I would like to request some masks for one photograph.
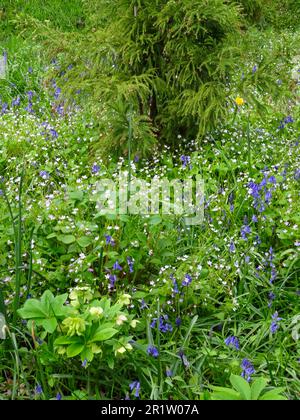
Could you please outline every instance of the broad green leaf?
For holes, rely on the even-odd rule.
[[[43,327],[47,332],[52,333],[54,332],[57,326],[57,322],[56,318],[52,317],[54,318],[45,319],[41,321],[41,324]]]
[[[213,392],[211,396],[213,400],[241,400],[242,398],[240,394],[236,391],[230,388],[220,387],[212,387],[213,390],[215,390],[215,392]]]
[[[47,314],[43,308],[40,302],[36,299],[30,299],[25,302],[24,307],[18,310],[18,314],[24,319],[28,319],[43,318],[47,317]]]
[[[72,357],[76,356],[81,353],[84,348],[84,344],[78,342],[70,345],[67,349],[67,355],[68,357]]]
[[[73,343],[78,341],[78,337],[74,337],[60,336],[62,337],[58,337],[54,342],[54,345],[65,345]]]
[[[75,236],[71,235],[58,235],[57,238],[59,241],[67,245],[74,243],[76,240]]]
[[[231,374],[233,375],[230,376],[230,381],[232,385],[240,394],[244,400],[251,400],[251,391],[249,383],[244,379],[240,376]]]
[[[268,381],[267,380],[267,379],[260,377],[262,378],[256,378],[251,387],[251,400],[258,400],[259,397],[261,393],[266,386]]]
[[[68,194],[70,199],[75,200],[83,201],[82,200],[84,195],[83,191],[79,191],[80,190],[76,191],[70,191]]]
[[[259,399],[260,400],[287,400],[287,398],[280,394],[284,391],[284,388],[277,388],[263,394]]]
[[[88,246],[92,243],[92,238],[85,236],[82,237],[77,240],[77,242],[80,246],[80,247],[84,248]]]
[[[110,327],[106,328],[101,327],[99,328],[98,328],[91,340],[91,342],[102,341],[108,340],[109,339],[115,335],[118,331],[115,329]]]

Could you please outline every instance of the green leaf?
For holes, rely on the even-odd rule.
[[[72,357],[76,356],[81,353],[84,348],[84,344],[78,342],[70,345],[67,349],[67,355],[68,357]]]
[[[71,235],[58,235],[57,238],[59,241],[67,245],[74,243],[76,240],[75,236]]]
[[[71,344],[78,341],[78,337],[74,337],[60,336],[62,337],[58,337],[54,342],[54,345],[66,345]]]
[[[280,395],[283,391],[284,393],[284,388],[277,388],[263,394],[259,399],[260,400],[287,400],[287,398],[282,395]]]
[[[44,307],[40,304],[42,303],[36,299],[30,299],[25,302],[25,303],[24,307],[18,310],[18,314],[24,319],[28,319],[43,318],[47,317],[47,312],[42,308]]]
[[[54,318],[45,319],[41,321],[41,324],[43,327],[47,332],[52,333],[54,332],[57,326],[57,322],[56,318],[52,317]]]
[[[92,243],[92,238],[85,236],[82,237],[77,240],[77,242],[80,246],[80,247],[84,248],[88,246]]]
[[[96,331],[92,339],[91,338],[91,342],[102,341],[108,340],[109,339],[115,335],[118,331],[116,329],[109,327],[99,327]]]
[[[151,216],[149,220],[149,224],[152,225],[156,225],[161,223],[162,222],[162,218],[158,215],[153,215],[155,216]]]
[[[251,387],[251,400],[258,400],[259,397],[261,393],[266,386],[268,381],[267,380],[267,379],[260,377],[262,378],[256,378]]]
[[[230,381],[232,385],[240,394],[244,400],[251,400],[251,391],[249,383],[243,378],[241,376],[235,375],[232,374],[230,377]]]
[[[242,399],[240,394],[236,391],[230,388],[220,387],[210,387],[216,392],[213,392],[211,396],[213,400],[240,400]]]
[[[76,191],[71,191],[68,193],[69,197],[71,200],[75,200],[82,201],[84,195],[83,191],[79,191],[80,190]]]

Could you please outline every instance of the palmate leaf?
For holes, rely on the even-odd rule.
[[[69,307],[63,306],[66,300],[68,295],[66,294],[59,295],[55,297],[50,290],[45,291],[40,300],[34,299],[28,299],[22,308],[18,310],[18,313],[23,319],[34,320],[38,326],[42,326],[48,333],[53,333],[57,326],[57,319],[63,318],[73,310]]]

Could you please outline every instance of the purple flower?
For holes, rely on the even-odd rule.
[[[257,71],[258,67],[257,65],[254,65],[252,69],[252,72],[253,74]]]
[[[154,346],[153,345],[149,345],[147,351],[147,352],[149,355],[155,357],[153,358],[157,358],[159,355],[158,349]]]
[[[186,167],[190,162],[190,156],[188,156],[182,155],[180,158],[180,159],[182,163],[182,167],[185,168],[186,168]]]
[[[58,134],[56,130],[51,128],[50,130],[49,130],[52,137],[54,138],[58,138]]]
[[[16,96],[18,97],[12,100],[12,107],[19,106],[21,101],[21,100],[20,96]]]
[[[59,393],[57,393],[56,398],[56,400],[61,400],[62,398],[61,394]]]
[[[50,176],[48,172],[43,170],[42,171],[41,170],[39,174],[43,179],[47,180],[45,179],[49,179]]]
[[[109,277],[109,287],[111,290],[114,289],[115,284],[117,280],[117,276],[114,274],[110,274]]]
[[[272,316],[272,322],[270,328],[271,333],[273,334],[277,331],[279,327],[278,322],[282,320],[282,318],[278,317],[278,312],[276,311]]]
[[[55,90],[54,94],[54,98],[56,101],[59,97],[61,93],[61,88],[57,87]]]
[[[83,359],[85,360],[83,361],[81,366],[85,368],[87,367],[87,359]]]
[[[255,372],[254,366],[253,365],[248,359],[244,358],[241,364],[242,371],[241,376],[247,380],[247,382],[250,382],[251,378],[251,374],[252,376]]]
[[[115,270],[121,271],[122,270],[122,266],[118,263],[118,260],[114,263],[113,268]]]
[[[4,102],[2,105],[1,110],[1,114],[5,114],[7,112],[8,108],[8,104]]]
[[[182,286],[189,286],[187,285],[191,284],[192,280],[192,277],[188,274],[186,274],[183,281],[182,282]]]
[[[99,165],[95,164],[92,166],[92,173],[95,174],[96,174],[100,171],[101,167]]]
[[[140,387],[140,383],[139,381],[135,381],[130,384],[129,385],[130,391],[131,391],[135,390],[135,394],[134,394],[137,399],[139,396]]]
[[[127,263],[129,268],[129,272],[132,273],[134,272],[134,268],[133,270],[134,264],[133,260],[129,255],[127,258]]]
[[[140,307],[142,310],[148,308],[148,306],[143,298],[142,300],[141,298],[141,303]]]
[[[182,322],[181,318],[177,317],[175,321],[176,326],[179,327],[180,326]]]
[[[35,389],[35,393],[38,395],[42,394],[43,392],[42,386],[39,384],[38,383]]]
[[[31,101],[34,95],[34,92],[33,91],[29,91],[27,92],[28,100]]]
[[[236,350],[240,350],[240,346],[238,338],[234,336],[230,336],[225,339],[225,343],[227,346],[231,346],[236,348]]]
[[[190,365],[183,351],[184,350],[180,350],[178,354],[181,359],[182,362],[185,367],[189,367]]]
[[[251,229],[250,226],[246,225],[244,225],[241,229],[241,235],[244,240],[248,240],[247,235],[251,233]]]
[[[171,369],[166,369],[166,376],[168,377],[172,377],[173,375],[173,373]]]
[[[235,246],[234,242],[232,240],[229,247],[229,251],[232,253],[234,253],[236,249]]]
[[[163,333],[170,332],[172,332],[173,328],[171,324],[165,321],[169,320],[167,315],[162,315],[164,316],[160,316],[160,318],[153,318],[150,324],[151,329],[152,328],[156,328],[157,326],[157,320],[158,322],[158,326],[159,330]]]
[[[108,235],[104,235],[106,240],[106,245],[110,245],[113,246],[115,245],[115,241],[113,240],[112,236]]]

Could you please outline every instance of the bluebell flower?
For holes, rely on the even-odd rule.
[[[229,247],[229,251],[232,253],[234,253],[236,249],[235,246],[234,242],[232,241],[231,240]]]
[[[253,215],[252,217],[252,221],[253,223],[257,223],[258,221],[258,219],[256,215]]]
[[[20,96],[17,96],[16,98],[12,100],[12,107],[15,107],[20,105],[21,100]]]
[[[106,244],[107,245],[115,246],[115,242],[112,237],[111,235],[103,235],[105,236]]]
[[[192,281],[192,277],[188,274],[186,274],[183,281],[182,282],[182,286],[186,286],[190,285]]]
[[[85,368],[87,367],[87,359],[83,359],[85,360],[83,361],[81,366]]]
[[[236,350],[240,350],[240,346],[238,338],[234,336],[230,336],[225,339],[225,343],[227,346],[231,346],[236,348]]]
[[[101,167],[99,165],[95,164],[92,166],[92,173],[95,174],[96,174],[100,171]]]
[[[134,381],[130,384],[129,385],[130,391],[136,390],[134,395],[137,399],[139,396],[140,386],[140,382],[138,381]]]
[[[61,93],[61,88],[57,87],[56,88],[54,94],[54,98],[56,101],[59,97]]]
[[[179,327],[180,326],[182,322],[181,318],[177,317],[175,321],[176,326]]]
[[[182,362],[185,367],[189,367],[190,365],[190,364],[187,359],[187,358],[184,353],[183,350],[180,350],[178,354],[181,359]]]
[[[38,395],[42,394],[43,392],[42,386],[39,384],[38,383],[35,389],[35,393]]]
[[[50,130],[49,130],[52,137],[54,138],[58,138],[58,134],[56,130],[51,128]]]
[[[62,400],[62,397],[60,393],[57,393],[56,398],[56,400]]]
[[[149,345],[147,349],[147,353],[151,356],[154,356],[152,357],[157,358],[159,355],[158,349],[153,345]]]
[[[48,172],[44,170],[40,171],[39,175],[44,179],[47,180],[45,179],[49,179],[50,176]]]
[[[241,364],[242,371],[241,376],[247,380],[247,382],[250,382],[251,380],[251,374],[252,376],[255,372],[255,370],[253,364],[246,358],[244,358]]]
[[[160,316],[158,320],[158,318],[153,318],[150,324],[151,329],[152,328],[156,328],[157,326],[157,321],[158,323],[158,327],[160,331],[164,333],[168,332],[172,332],[173,328],[171,324],[165,321],[169,320],[167,315],[163,315],[165,316]]]
[[[252,72],[253,74],[256,73],[256,72],[258,68],[257,64],[256,66],[255,64],[252,69]]]
[[[116,270],[121,271],[122,270],[122,266],[119,264],[118,259],[113,265],[113,269]]]
[[[182,163],[182,167],[185,168],[186,168],[186,167],[190,162],[190,156],[188,156],[182,155],[180,158],[180,159]]]
[[[246,225],[244,225],[241,229],[241,235],[244,240],[248,240],[247,235],[249,235],[251,233],[251,229],[250,226]]]
[[[1,112],[1,114],[5,114],[7,112],[8,108],[8,104],[4,102],[2,105]]]
[[[168,377],[172,377],[173,375],[173,373],[171,369],[166,369],[166,376]]]
[[[141,303],[140,307],[142,310],[148,308],[148,306],[143,298],[141,299]]]
[[[28,91],[27,94],[28,100],[31,101],[34,95],[34,92],[32,91]]]
[[[278,330],[279,326],[278,322],[282,320],[283,319],[278,316],[278,312],[276,311],[272,316],[272,320],[270,328],[271,333],[273,334]]]
[[[109,287],[110,289],[114,289],[115,284],[117,280],[117,276],[114,274],[110,274],[109,277]]]
[[[127,258],[127,263],[129,268],[129,272],[132,273],[134,272],[134,268],[133,270],[134,264],[133,260],[129,255]]]

